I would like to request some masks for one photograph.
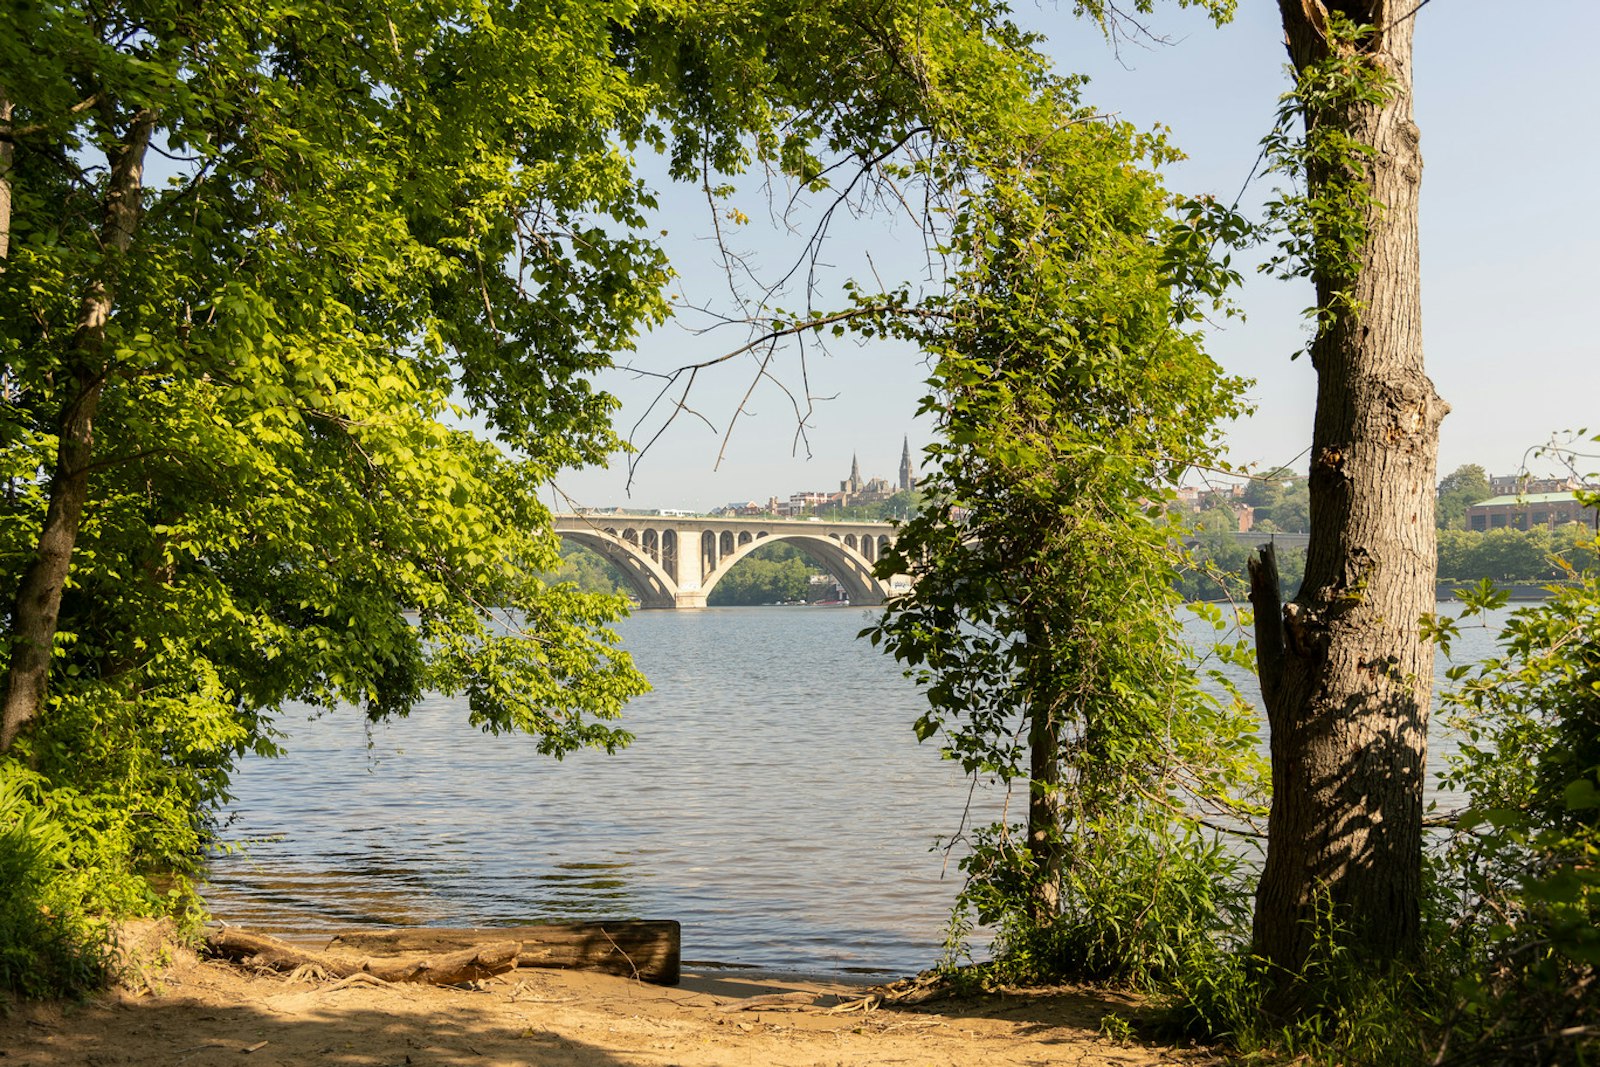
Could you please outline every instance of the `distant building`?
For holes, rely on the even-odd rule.
[[[1600,530],[1600,513],[1593,507],[1585,506],[1570,488],[1564,491],[1531,492],[1497,496],[1471,505],[1467,510],[1468,529],[1480,531],[1504,528],[1527,530],[1537,526],[1552,526],[1579,521]]]
[[[908,436],[903,439],[903,450],[900,464],[898,489],[902,492],[910,491],[914,484],[914,471],[909,446]]]
[[[830,495],[822,492],[804,492],[792,494],[787,501],[786,510],[780,513],[791,517],[801,515],[805,513],[827,505],[830,501]]]
[[[884,500],[893,495],[897,491],[886,478],[878,477],[862,480],[858,459],[853,455],[850,477],[840,483],[840,491],[832,496],[831,503],[841,507]],[[907,468],[908,456],[902,455],[902,479]]]
[[[753,517],[771,513],[771,507],[752,501],[741,502],[734,501],[712,511],[711,515],[718,516]]]
[[[1497,496],[1510,496],[1521,495],[1525,497],[1531,494],[1557,494],[1583,488],[1581,483],[1571,478],[1532,479],[1525,474],[1517,475],[1490,476],[1490,489]]]
[[[852,496],[860,492],[863,484],[860,475],[859,464],[857,456],[853,454],[851,472],[849,478],[841,483],[841,493],[847,496]]]
[[[1204,487],[1186,486],[1176,489],[1176,502],[1179,507],[1191,513],[1197,513],[1210,509],[1225,508],[1233,514],[1237,532],[1250,532],[1254,525],[1254,507],[1241,502],[1246,488],[1242,485],[1205,486]]]

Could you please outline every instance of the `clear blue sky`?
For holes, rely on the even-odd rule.
[[[1544,0],[1513,8],[1486,0],[1433,0],[1417,16],[1414,104],[1423,139],[1422,243],[1425,339],[1429,372],[1453,411],[1442,427],[1440,474],[1467,462],[1508,474],[1554,432],[1588,426],[1600,433],[1600,348],[1591,319],[1600,272],[1600,219],[1590,201],[1600,158],[1600,69],[1589,52],[1600,31],[1597,0]],[[903,434],[918,448],[930,431],[912,420],[923,372],[913,351],[845,342],[806,356],[809,390],[819,401],[807,422],[811,457],[796,439],[796,416],[781,389],[759,382],[718,466],[723,434],[754,376],[755,363],[741,358],[702,376],[689,403],[711,424],[686,416],[666,431],[640,463],[629,497],[622,469],[568,473],[558,483],[578,504],[701,509],[795,491],[836,489],[858,452],[864,476],[895,477]],[[1287,78],[1276,4],[1244,0],[1234,23],[1221,29],[1167,2],[1149,24],[1170,43],[1108,42],[1064,7],[1018,0],[1018,21],[1045,34],[1060,69],[1090,73],[1089,100],[1141,126],[1165,125],[1189,158],[1166,173],[1171,188],[1233,199],[1250,170]],[[1253,378],[1257,413],[1229,431],[1233,460],[1270,466],[1295,461],[1309,443],[1314,382],[1310,366],[1288,357],[1302,342],[1308,289],[1252,276],[1241,296],[1248,320],[1209,332],[1208,349],[1229,371]],[[725,303],[728,285],[710,240],[709,209],[693,191],[665,190],[662,220],[688,301]],[[866,254],[884,272],[914,270],[915,234],[879,220],[838,222],[826,257],[840,273],[870,276]],[[730,350],[745,339],[736,327],[702,336],[672,324],[644,340],[636,364],[658,370]],[[792,256],[794,245],[754,187],[739,204],[752,216],[733,242],[769,273]],[[625,401],[618,422],[626,431],[654,393],[649,381],[617,372],[601,383]],[[770,368],[792,392],[804,393],[798,354],[790,348]],[[793,286],[778,304],[797,308],[803,295]],[[1245,202],[1259,202],[1271,188],[1258,182]]]

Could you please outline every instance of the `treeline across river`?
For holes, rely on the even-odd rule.
[[[1556,527],[1538,527],[1528,530],[1504,528],[1484,532],[1446,529],[1438,531],[1440,583],[1474,583],[1486,579],[1496,583],[1541,585],[1565,579],[1573,567],[1579,571],[1597,566],[1591,531],[1579,523]],[[815,602],[838,597],[838,587],[826,579],[829,572],[794,545],[781,542],[758,549],[739,564],[711,591],[710,606],[742,606]],[[1190,601],[1245,600],[1248,588],[1247,563],[1257,543],[1226,529],[1199,529],[1191,550],[1193,565],[1178,577],[1178,589]],[[563,567],[552,576],[556,582],[572,582],[583,590],[631,594],[625,579],[596,554],[575,544],[563,545]],[[1305,550],[1278,546],[1278,564],[1284,596],[1293,596],[1304,572]],[[1263,530],[1258,542],[1267,543],[1272,533]]]
[[[1497,584],[1541,585],[1568,579],[1573,573],[1597,566],[1592,531],[1579,522],[1556,527],[1542,526],[1527,530],[1504,528],[1484,532],[1446,529],[1438,531],[1438,581],[1453,585],[1489,580]],[[1256,542],[1224,530],[1203,530],[1198,533],[1192,551],[1194,566],[1179,578],[1179,589],[1188,600],[1245,600],[1248,590],[1247,560],[1254,552]],[[1279,546],[1277,554],[1284,596],[1293,596],[1304,573],[1305,550]],[[1267,543],[1272,535],[1263,532],[1258,543]]]

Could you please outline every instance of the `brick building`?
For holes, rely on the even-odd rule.
[[[1497,496],[1471,505],[1467,511],[1468,529],[1480,531],[1503,528],[1524,530],[1543,525],[1554,526],[1578,521],[1600,530],[1600,513],[1593,507],[1586,507],[1570,489],[1562,492],[1540,492]]]

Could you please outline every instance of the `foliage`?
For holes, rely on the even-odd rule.
[[[105,21],[74,7],[42,14],[35,32],[7,42],[19,119],[44,128],[17,145],[15,238],[3,281],[9,381],[7,473],[14,491],[0,554],[13,574],[30,553],[43,508],[56,410],[67,402],[75,294],[94,283],[97,180],[63,165],[63,153],[117,148],[136,108],[155,111],[160,139],[181,155],[180,174],[145,194],[144,219],[123,264],[98,425],[94,503],[77,548],[53,686],[65,701],[82,687],[98,702],[161,695],[267,710],[287,699],[361,703],[374,715],[402,711],[425,684],[473,688],[475,718],[499,729],[533,722],[476,680],[506,669],[518,642],[492,609],[514,609],[549,643],[549,653],[520,659],[524,687],[571,720],[551,724],[556,748],[612,737],[582,723],[586,713],[610,714],[641,682],[596,627],[616,605],[548,590],[531,575],[557,555],[547,516],[529,491],[561,465],[600,458],[616,444],[606,419],[611,403],[579,378],[661,313],[665,268],[653,247],[588,226],[594,214],[635,226],[647,201],[604,133],[643,105],[605,61],[611,9],[583,4],[552,24],[524,9],[373,9],[333,3],[264,13],[256,5],[122,12]],[[452,429],[456,394],[517,456]],[[97,106],[77,114],[64,107],[74,78],[100,86]],[[528,70],[563,70],[545,86],[525,83]]]
[[[1309,528],[1309,503],[1308,482],[1306,477],[1281,469],[1251,480],[1245,487],[1243,502],[1254,509],[1255,528],[1268,532],[1306,532]]]
[[[777,543],[756,548],[723,577],[709,595],[707,602],[713,606],[751,605],[800,602],[807,600],[812,589],[811,576],[822,572],[793,546]]]
[[[1004,929],[1002,962],[1035,977],[1066,967],[1129,981],[1146,981],[1169,965],[1161,942],[1179,951],[1204,939],[1226,910],[1217,900],[1218,852],[1194,822],[1193,808],[1232,808],[1254,765],[1253,718],[1242,705],[1223,706],[1201,691],[1175,621],[1176,529],[1161,505],[1184,466],[1212,456],[1215,420],[1233,411],[1237,387],[1205,356],[1196,335],[1175,326],[1229,284],[1231,270],[1209,257],[1211,214],[1201,205],[1179,214],[1147,167],[1171,157],[1161,140],[1085,117],[1068,85],[1057,81],[1012,102],[1006,121],[929,163],[967,174],[941,250],[958,267],[948,290],[891,327],[933,355],[933,371],[922,410],[938,419],[938,439],[924,451],[923,509],[904,526],[878,573],[912,575],[913,590],[891,601],[869,635],[904,663],[929,700],[916,731],[975,776],[1027,789],[1029,825],[985,830],[967,861],[963,906]]]
[[[1348,126],[1348,116],[1363,106],[1381,104],[1398,90],[1391,74],[1364,46],[1379,32],[1374,25],[1355,22],[1344,11],[1326,10],[1326,24],[1319,27],[1328,42],[1320,60],[1296,69],[1294,87],[1280,98],[1276,126],[1262,142],[1268,172],[1286,176],[1292,184],[1268,202],[1265,229],[1279,234],[1278,250],[1260,268],[1283,278],[1306,278],[1315,282],[1323,300],[1307,313],[1314,317],[1318,334],[1327,334],[1337,322],[1359,311],[1349,293],[1363,263],[1371,216],[1385,209],[1373,196],[1369,176],[1376,151]]]
[[[1591,565],[1541,603],[1517,610],[1506,623],[1500,639],[1501,654],[1475,666],[1452,668],[1446,708],[1463,739],[1442,780],[1470,798],[1451,844],[1450,861],[1458,869],[1464,905],[1455,936],[1468,947],[1470,965],[1458,979],[1453,1041],[1470,1049],[1477,1062],[1528,1063],[1575,1062],[1600,1055],[1600,1005],[1594,991],[1600,976],[1600,570]],[[1464,618],[1505,603],[1488,585],[1465,598]],[[1456,618],[1434,622],[1445,645],[1457,632]]]
[[[1487,499],[1493,495],[1487,473],[1480,465],[1468,464],[1458,468],[1440,481],[1436,513],[1436,524],[1440,530],[1463,530],[1467,528],[1467,510],[1471,505]]]
[[[1441,580],[1550,583],[1568,578],[1572,569],[1589,570],[1594,564],[1593,533],[1580,524],[1568,524],[1560,527],[1539,526],[1528,530],[1501,528],[1487,531],[1441,530],[1438,539],[1438,575]]]
[[[12,106],[5,181],[14,197],[0,295],[2,374],[0,565],[12,588],[35,567],[46,532],[69,553],[48,664],[49,699],[6,760],[37,764],[48,793],[81,808],[73,833],[92,838],[126,901],[147,891],[146,870],[190,867],[237,755],[272,751],[271,718],[289,700],[402,715],[425,688],[465,695],[475,725],[532,732],[549,754],[628,740],[609,720],[644,684],[604,627],[623,603],[544,582],[560,555],[535,489],[561,467],[601,461],[620,445],[608,421],[614,403],[587,380],[667,313],[668,264],[646,233],[653,198],[634,173],[633,146],[665,150],[675,176],[701,184],[759,163],[823,189],[823,150],[870,171],[914,138],[956,134],[945,95],[970,82],[968,124],[1004,124],[1009,100],[987,90],[1031,85],[1043,65],[995,4],[912,0],[794,4],[577,3],[259,4],[124,0],[25,7],[0,41],[0,99]],[[38,649],[18,623],[31,601],[10,611],[11,649]],[[82,522],[52,502],[82,486]],[[457,428],[469,419],[488,428],[493,444]]]
[[[0,883],[8,888],[0,903],[0,994],[12,992],[28,998],[49,995],[79,996],[101,986],[110,971],[109,930],[104,920],[89,917],[91,912],[106,910],[94,898],[99,891],[122,884],[122,879],[107,879],[94,861],[102,856],[83,853],[87,834],[69,831],[61,818],[68,813],[41,789],[42,779],[11,763],[0,764]]]
[[[243,751],[271,752],[270,719],[287,701],[362,706],[369,716],[403,714],[427,687],[464,695],[477,726],[531,731],[549,753],[628,740],[608,721],[644,683],[604,627],[622,602],[544,585],[558,549],[534,490],[560,467],[601,460],[618,445],[608,422],[613,403],[584,379],[665,312],[666,265],[657,249],[634,235],[651,201],[617,147],[618,132],[637,131],[648,95],[611,62],[610,35],[629,4],[208,4],[136,0],[20,8],[0,43],[0,95],[14,105],[9,256],[0,275],[0,348],[5,351],[0,568],[12,590],[33,564],[47,520],[72,538],[45,706],[6,759],[7,774],[32,765],[104,891],[79,903],[125,911],[146,908],[148,871],[192,871],[206,835],[206,807],[224,796],[230,764]],[[155,180],[131,188],[138,210],[121,223],[125,252],[105,234],[148,136]],[[81,528],[62,527],[50,503],[76,477],[88,483]],[[69,457],[65,427],[80,412],[94,412],[92,456]],[[469,415],[491,428],[499,445],[454,428]],[[104,324],[79,322],[94,300],[104,304]],[[16,645],[21,604],[6,615]]]
[[[976,834],[962,904],[978,921],[998,924],[986,980],[1002,984],[1048,984],[1066,976],[1087,980],[1107,980],[1161,990],[1214,959],[1218,939],[1249,924],[1248,871],[1238,855],[1217,840],[1156,806],[1127,816],[1101,812],[1069,840],[1063,865],[1066,883],[1059,915],[1042,924],[1015,903],[1026,899],[1037,876],[1030,853],[1004,841],[1005,827],[991,827]]]
[[[1271,541],[1271,531],[1262,531],[1258,537],[1246,542],[1233,531],[1232,511],[1214,509],[1199,513],[1190,536],[1190,556],[1186,565],[1176,577],[1176,586],[1182,598],[1189,601],[1212,600],[1229,600],[1242,604],[1247,600],[1249,583],[1247,565],[1252,552],[1250,545]],[[1305,551],[1299,548],[1285,548],[1278,553],[1280,588],[1285,598],[1291,597],[1298,587],[1304,571]]]

